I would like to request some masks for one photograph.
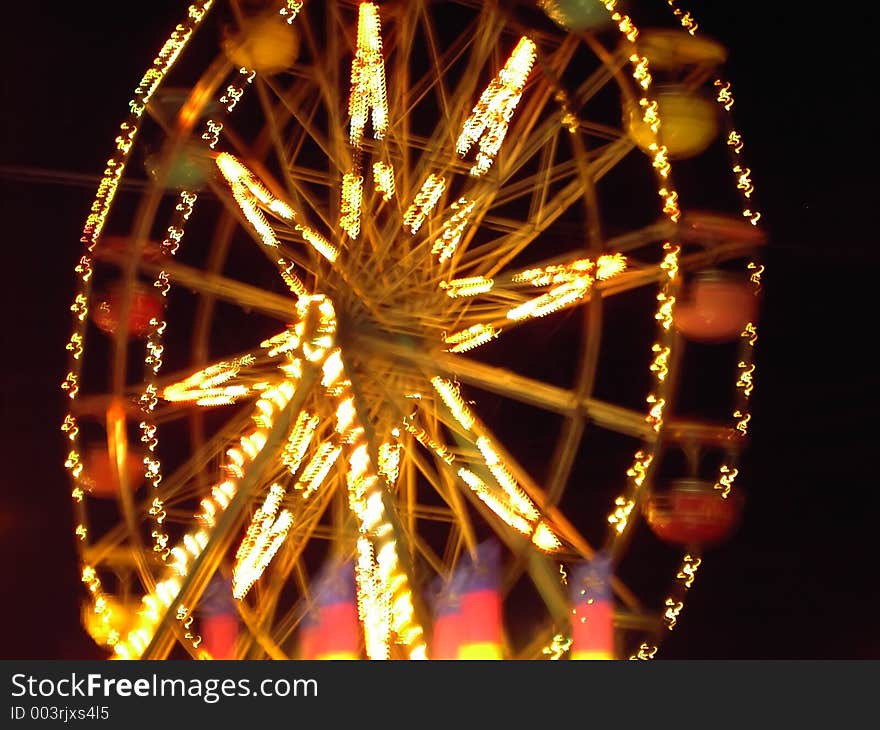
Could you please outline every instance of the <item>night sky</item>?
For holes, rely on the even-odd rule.
[[[769,236],[750,445],[742,465],[749,497],[742,527],[729,542],[709,552],[677,629],[663,646],[663,657],[686,659],[880,658],[876,548],[877,369],[875,350],[878,193],[874,88],[865,67],[877,27],[876,9],[811,8],[803,3],[693,1],[689,4],[706,32],[724,42],[732,52],[728,71],[736,96],[735,113]],[[2,613],[6,629],[0,658],[89,658],[101,655],[79,626],[80,584],[77,573],[60,423],[64,406],[59,385],[64,373],[74,263],[80,255],[79,234],[95,188],[23,179],[19,167],[90,177],[99,174],[133,88],[186,4],[156,0],[135,15],[131,5],[30,0],[6,8],[0,161],[3,215],[2,487],[0,491],[0,542],[4,581]]]

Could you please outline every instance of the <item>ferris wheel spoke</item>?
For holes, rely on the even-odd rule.
[[[197,604],[211,577],[217,571],[232,543],[253,493],[260,483],[264,472],[269,466],[284,443],[293,425],[294,419],[305,403],[317,374],[313,367],[306,366],[296,390],[285,406],[281,409],[267,433],[265,443],[251,461],[239,482],[234,495],[226,508],[219,516],[205,546],[194,560],[179,589],[156,628],[149,645],[143,653],[142,659],[164,658],[172,648],[174,637],[173,632],[176,613],[180,606],[190,607]]]
[[[459,494],[458,479],[453,472],[446,468],[449,464],[448,455],[449,449],[435,427],[431,426],[430,419],[420,424],[425,428],[427,440],[422,446],[432,457],[429,462],[419,450],[414,449],[409,456],[418,470],[448,506],[454,516],[460,535],[471,555],[476,555],[476,540],[474,528],[466,507]],[[439,445],[443,453],[431,448],[431,444]]]
[[[306,504],[305,509],[298,513],[282,550],[276,558],[276,565],[269,583],[261,592],[258,613],[261,618],[254,620],[257,627],[269,637],[273,646],[283,646],[287,639],[287,635],[282,628],[286,625],[285,618],[275,622],[274,617],[282,592],[288,581],[290,574],[294,574],[301,596],[295,608],[311,600],[308,584],[302,570],[302,555],[310,540],[314,535],[315,528],[331,501],[334,489],[324,489],[315,498]],[[246,654],[253,642],[249,639],[242,651]],[[258,642],[265,649],[262,643]]]
[[[472,436],[467,436],[472,456],[485,455],[479,446],[478,439],[484,439],[489,443],[493,452],[541,513],[545,516],[554,531],[573,548],[579,557],[590,560],[595,556],[595,550],[578,531],[557,507],[550,502],[545,491],[533,480],[529,474],[504,447],[502,443],[476,416],[471,427]],[[615,576],[611,581],[612,590],[631,609],[641,611],[641,603],[636,594]],[[554,589],[558,588],[558,572],[552,569],[549,576],[543,576],[543,580],[550,582]],[[539,553],[530,545],[526,555],[534,555]],[[452,426],[451,421],[447,421],[447,426]],[[542,564],[545,570],[549,563]],[[477,495],[472,493],[472,501]]]
[[[446,86],[444,75],[441,70],[443,68],[434,30],[424,2],[419,0],[418,5],[419,19],[427,40],[431,68],[432,84],[439,102],[441,112],[444,118],[451,118],[450,99],[450,93]],[[453,142],[451,138],[448,142]]]
[[[350,156],[347,149],[340,140],[343,122],[339,114],[341,103],[323,66],[315,65],[310,70],[310,78],[305,81],[313,81],[317,88],[318,98],[322,99],[328,118],[328,129],[331,136],[326,135],[300,113],[288,97],[277,85],[276,81],[270,78],[265,79],[267,87],[273,90],[275,94],[287,108],[297,123],[305,130],[321,151],[337,170],[348,169]],[[317,58],[320,54],[316,46],[312,23],[304,22],[299,25],[311,53]],[[344,29],[338,26],[340,21],[334,17],[328,17],[328,23],[336,27],[336,32],[345,36]],[[328,29],[327,37],[332,38],[334,43],[338,40],[332,29]]]
[[[518,115],[511,143],[499,165],[499,186],[503,184],[530,159],[551,139],[562,129],[555,107],[549,119],[541,121],[549,104],[555,104],[552,98],[556,88],[544,73],[538,73],[537,78],[525,99],[523,105],[518,111]],[[558,73],[571,62],[577,47],[577,39],[570,34],[553,53],[546,57],[541,57],[540,68],[546,72]],[[536,139],[541,141],[536,144]]]
[[[531,159],[540,152],[546,152],[548,145],[555,142],[564,128],[557,112],[538,123],[538,113],[548,104],[550,92],[556,88],[552,83],[544,85],[542,95],[533,106],[537,110],[530,123],[518,128],[517,145],[505,158],[499,169],[498,196],[493,204],[509,202],[508,192],[511,186],[507,184],[516,173]],[[580,85],[573,95],[581,106],[585,103],[611,80],[613,72],[607,65],[603,65]],[[621,130],[587,121],[579,121],[581,129],[597,134],[611,141],[616,141],[627,135]],[[574,49],[570,44],[567,48],[564,43],[561,50],[567,51],[545,64],[545,69],[558,75],[558,71],[571,61]]]
[[[523,224],[518,230],[496,239],[490,243],[468,250],[460,263],[459,270],[471,270],[490,279],[500,271],[524,249],[537,238],[560,216],[572,205],[581,199],[582,189],[581,182],[575,179],[567,185],[546,204],[544,216],[540,219]]]
[[[162,269],[174,283],[198,293],[212,296],[218,299],[235,304],[246,310],[252,310],[284,322],[290,321],[294,310],[294,303],[290,297],[278,294],[220,275],[187,266],[178,262],[166,261],[160,266],[146,264],[142,267],[156,273]]]
[[[541,154],[542,160],[538,171],[524,178],[517,178],[515,182],[501,185],[491,204],[491,208],[505,206],[519,198],[529,196],[546,198],[549,186],[560,182],[568,178],[574,178],[577,173],[577,162],[572,160],[553,163],[557,142],[559,138],[558,129],[551,133],[543,140],[534,153]],[[586,154],[587,161],[594,165],[605,175],[607,165],[619,159],[620,150],[605,145]],[[543,205],[532,208],[528,220],[543,218]],[[619,142],[622,138],[622,132],[617,131],[611,138],[611,142]],[[484,221],[488,222],[491,217],[487,215]],[[507,179],[514,177],[510,175]]]
[[[498,162],[486,175],[486,165],[491,165],[495,155],[487,157],[480,151],[478,158],[485,158],[469,170],[471,175],[477,174],[477,179],[472,179],[455,205],[467,205],[467,216],[456,238],[457,242],[452,257],[453,271],[467,250],[489,211],[494,205],[500,190],[516,171],[536,155],[544,151],[546,145],[553,147],[560,130],[558,123],[541,125],[546,131],[540,137],[538,144],[528,142],[534,129],[538,125],[545,108],[553,93],[553,87],[547,83],[543,76],[539,76],[524,98],[517,96],[519,108],[512,122],[513,133],[509,142],[497,150]],[[549,67],[566,65],[576,49],[576,41],[567,38],[544,63]],[[519,45],[505,65],[512,63],[516,55],[520,64],[524,60],[518,57]],[[552,155],[542,154],[543,165],[552,165]],[[517,86],[518,93],[522,94],[522,87]],[[522,226],[522,221],[517,221],[518,226]],[[497,78],[491,83],[498,84]]]
[[[629,259],[627,270],[608,279],[594,282],[591,287],[558,306],[553,303],[553,313],[589,302],[594,290],[604,297],[621,294],[663,281],[667,275],[660,265],[636,265],[633,259]],[[508,333],[525,322],[530,321],[531,317],[511,318],[510,304],[481,306],[466,303],[461,310],[458,326],[464,329],[477,326],[487,330],[504,331]],[[704,250],[680,256],[679,267],[683,272],[700,270],[727,260],[741,258],[748,255],[752,250],[752,244],[740,242],[730,242]],[[617,239],[621,248],[641,246],[644,242],[658,234],[669,230],[665,225],[647,227],[633,234]],[[565,260],[556,256],[549,265],[556,265]],[[494,295],[501,297],[505,294],[503,286]],[[488,281],[489,277],[481,277]]]
[[[584,191],[582,181],[575,179],[546,203],[543,217],[494,242],[488,251],[481,247],[472,252],[474,261],[468,261],[469,268],[476,268],[481,260],[490,259],[492,263],[487,270],[479,272],[490,278],[503,269],[567,210],[575,203],[580,201]],[[621,140],[608,145],[599,153],[590,169],[592,179],[595,183],[632,149],[633,145],[627,140]]]
[[[308,614],[311,604],[310,600],[304,597],[300,597],[284,614],[275,624],[272,634],[274,641],[281,646],[285,645],[289,640],[291,635]],[[345,560],[352,560],[356,554],[354,548],[340,553],[339,557]],[[331,539],[328,535],[327,539]]]
[[[442,80],[469,47],[478,28],[477,22],[470,22],[452,43],[444,49],[439,57],[435,59],[435,68],[410,83],[403,83],[408,77],[409,68],[408,64],[409,58],[403,53],[398,53],[399,62],[396,68],[396,83],[392,85],[399,93],[399,101],[396,107],[397,124],[404,122],[424,99],[438,79]],[[417,14],[422,23],[428,23],[421,2],[408,3],[404,16],[411,23],[410,14]],[[410,39],[414,37],[415,25],[414,22],[401,37]],[[408,146],[411,136],[401,133],[400,137],[403,145]],[[428,147],[424,145],[418,149],[425,151]],[[392,122],[391,130],[395,130],[395,123]],[[398,48],[400,44],[395,44],[394,49]]]
[[[325,211],[314,202],[314,197],[299,184],[299,180],[289,165],[288,144],[282,136],[282,130],[276,113],[271,104],[268,94],[271,90],[268,81],[259,75],[255,80],[258,98],[266,120],[266,128],[264,132],[270,140],[285,183],[284,187],[287,193],[299,220],[307,227],[311,228],[311,219],[318,218],[326,230],[333,230],[333,224]],[[246,144],[238,141],[235,146],[237,152],[245,158],[264,183],[272,183],[272,176],[268,169]],[[326,185],[332,184],[328,176],[325,172],[319,179]],[[310,177],[317,177],[320,173],[310,170]],[[236,137],[229,133],[230,139],[235,142]],[[287,110],[283,104],[278,104],[282,109]],[[273,183],[268,186],[273,189]],[[276,182],[274,189],[278,189]]]
[[[335,169],[343,169],[344,159],[340,158],[335,144],[325,135],[318,130],[314,121],[314,115],[321,106],[318,99],[314,102],[314,106],[308,114],[301,112],[298,107],[299,97],[291,99],[289,93],[279,87],[276,81],[270,78],[264,78],[263,82],[274,94],[284,106],[286,110],[291,116],[301,131],[298,144],[302,144],[306,138],[311,139]]]
[[[345,171],[351,168],[351,154],[344,131],[345,125],[344,115],[345,104],[338,91],[338,87],[330,76],[331,71],[321,64],[312,65],[312,78],[324,103],[330,137],[324,137],[310,124],[309,135],[321,148],[336,170]],[[341,39],[350,40],[350,33],[336,11],[328,5],[326,36],[332,39],[334,45]],[[303,23],[301,27],[310,52],[314,58],[322,57],[316,41],[311,23]],[[302,124],[304,120],[297,118],[297,122]],[[354,51],[351,47],[347,52]],[[323,144],[318,141],[323,138]]]
[[[503,23],[493,21],[497,10],[488,3],[480,8],[480,19],[477,30],[471,38],[467,65],[461,76],[461,80],[456,89],[456,97],[450,108],[450,116],[439,121],[431,135],[427,151],[419,156],[412,178],[414,188],[408,191],[406,198],[411,199],[416,193],[415,186],[420,186],[430,172],[437,172],[438,164],[434,150],[446,150],[448,155],[446,162],[439,165],[439,169],[443,170],[449,165],[457,163],[457,157],[454,150],[454,141],[458,136],[458,126],[465,117],[466,110],[472,106],[476,100],[476,91],[478,82],[483,76],[484,67],[494,50],[503,30]]]
[[[244,658],[252,643],[257,643],[269,658],[275,660],[286,660],[290,658],[262,625],[259,616],[266,615],[253,610],[241,601],[235,601],[238,614],[248,631],[247,635],[248,641],[240,649],[240,658]]]
[[[229,443],[235,434],[240,433],[245,424],[250,420],[250,414],[243,410],[231,419],[201,448],[194,451],[187,461],[170,474],[164,476],[157,494],[163,503],[170,504],[175,500],[181,500],[188,495],[188,486],[198,473],[207,468]],[[117,524],[97,541],[90,546],[90,555],[96,564],[102,562],[106,556],[124,541],[127,533],[124,524]],[[136,513],[145,519],[149,512],[157,495],[151,487],[148,493],[136,507]],[[190,511],[188,518],[193,517]]]
[[[650,438],[653,431],[644,414],[592,398],[586,398],[579,402],[575,393],[566,389],[517,374],[507,369],[482,363],[461,355],[440,351],[421,353],[386,341],[369,338],[358,338],[367,347],[373,347],[389,356],[403,358],[418,366],[428,373],[438,370],[448,376],[490,392],[548,411],[569,416],[581,410],[594,423],[615,432],[640,438]]]
[[[533,544],[504,518],[472,489],[463,486],[461,476],[454,465],[441,460],[437,466],[448,474],[448,478],[458,485],[474,508],[493,529],[494,533],[506,544],[508,549],[514,556],[524,556],[527,569],[534,585],[555,621],[564,621],[568,612],[567,600],[559,585],[559,581],[551,560],[548,556],[535,549]],[[480,475],[487,481],[492,479],[484,469],[475,465],[471,465],[475,472]]]
[[[504,186],[495,197],[492,202],[493,207],[505,206],[518,199],[528,197],[532,199],[529,211],[529,220],[542,218],[543,204],[536,201],[546,200],[547,192],[552,185],[574,177],[576,173],[576,166],[574,161],[568,160],[553,165],[553,160],[556,144],[555,136],[542,151],[542,160],[539,170],[532,175],[519,179],[514,183]],[[495,217],[487,214],[484,219],[484,225],[492,227]],[[517,227],[522,226],[522,220],[517,220]],[[509,227],[505,232],[512,232]]]
[[[333,477],[327,485],[327,489],[322,490],[298,517],[283,551],[276,573],[278,578],[264,593],[263,600],[267,602],[273,614],[281,597],[281,591],[284,586],[283,576],[289,576],[293,571],[301,596],[283,617],[273,622],[269,615],[264,614],[263,625],[267,629],[272,624],[271,630],[274,640],[280,645],[284,645],[298,622],[304,615],[303,607],[308,605],[312,599],[311,594],[302,565],[304,551],[312,539],[339,540],[332,528],[326,528],[317,525],[335,496],[345,490],[338,477]],[[339,551],[339,541],[335,548]]]

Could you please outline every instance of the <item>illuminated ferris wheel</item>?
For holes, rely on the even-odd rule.
[[[137,87],[84,228],[64,389],[70,408],[64,419],[89,633],[116,658],[651,658],[676,623],[703,559],[702,549],[726,538],[739,517],[738,460],[749,429],[762,238],[741,136],[731,124],[732,91],[720,71],[727,55],[674,1],[618,10],[615,1],[499,2],[201,1],[191,4]],[[147,171],[145,184],[122,186],[137,168]]]

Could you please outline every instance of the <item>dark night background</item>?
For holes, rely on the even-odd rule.
[[[877,25],[874,4],[813,8],[803,3],[694,1],[688,4],[706,32],[724,41],[732,53],[728,73],[737,99],[735,113],[770,238],[750,446],[744,465],[750,499],[741,529],[731,541],[709,553],[676,631],[663,646],[662,657],[703,659],[880,658],[874,500],[877,451],[876,283],[878,185],[874,92],[867,64]],[[4,658],[86,658],[99,655],[79,624],[80,584],[75,563],[68,481],[62,467],[61,392],[74,264],[80,253],[79,235],[95,185],[76,187],[17,179],[8,169],[21,166],[94,176],[100,172],[133,87],[186,4],[164,0],[141,5],[31,1],[6,8],[2,110],[3,321],[0,540]]]

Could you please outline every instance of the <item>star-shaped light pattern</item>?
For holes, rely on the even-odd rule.
[[[321,283],[326,293],[305,293],[299,278],[285,269],[285,280],[298,283],[290,287],[300,319],[287,329],[260,343],[266,356],[276,362],[277,372],[266,374],[264,359],[259,372],[247,377],[258,358],[249,356],[218,362],[163,390],[164,399],[175,402],[190,401],[202,406],[221,405],[261,393],[294,390],[305,362],[320,367],[322,397],[334,406],[334,415],[322,438],[315,437],[321,426],[319,417],[302,410],[288,436],[282,459],[290,474],[298,478],[293,493],[305,501],[318,492],[332,467],[344,464],[349,506],[359,522],[357,573],[359,606],[370,657],[387,658],[392,635],[407,646],[413,659],[427,655],[422,630],[415,621],[409,579],[401,565],[393,524],[383,494],[394,486],[397,470],[392,464],[399,451],[400,425],[412,428],[419,414],[411,411],[393,427],[379,433],[382,439],[373,454],[346,368],[345,346],[337,339],[337,314],[332,303],[336,286],[345,288],[345,278],[329,276]],[[474,416],[455,384],[435,373],[409,372],[408,389],[419,395],[418,401],[432,400],[471,440],[477,451],[460,462],[456,470],[461,480],[501,521],[529,538],[539,549],[552,552],[563,544],[551,524],[513,476],[489,438],[481,433]],[[439,297],[429,297],[426,304],[439,303],[432,319],[447,318],[450,325],[459,320],[459,309],[449,306],[449,299],[466,303],[484,293],[503,288],[507,294],[536,288],[546,290],[507,312],[508,322],[541,316],[583,300],[594,281],[607,279],[624,270],[626,261],[620,254],[518,271],[500,278],[505,284],[481,277],[438,282]],[[272,195],[244,163],[226,152],[219,154],[216,162],[246,218],[265,247],[278,248],[278,235],[265,214],[275,215],[277,226],[288,225],[329,262],[346,265],[336,246],[297,222],[297,215],[289,204]],[[243,598],[268,565],[294,521],[290,510],[278,510],[286,490],[272,483],[262,506],[256,511],[237,550],[232,580],[236,597]],[[453,353],[471,349],[499,335],[500,329],[483,322],[441,337],[434,344]],[[413,333],[409,317],[397,329],[387,316],[382,323],[361,321],[362,329],[373,334],[360,340],[358,361],[366,360],[361,347],[381,347],[381,338]],[[232,481],[216,486],[214,496],[204,502],[202,520],[210,524],[228,503]],[[227,452],[227,472],[240,479],[249,454],[236,448]],[[257,402],[256,420],[264,429],[270,427],[275,411],[263,395]],[[391,414],[402,412],[410,392],[387,393],[387,403],[378,403]],[[443,460],[450,450],[435,441],[422,443]],[[317,308],[321,325],[309,337],[308,316]],[[185,574],[186,552],[175,547],[179,573]],[[355,365],[356,377],[365,382],[371,377]],[[357,310],[345,313],[354,320],[367,316]],[[425,339],[436,337],[436,326],[426,328]],[[437,252],[424,246],[424,256],[437,257]],[[373,412],[377,404],[368,402],[364,411]],[[394,419],[373,418],[378,425]]]
[[[198,527],[168,552],[171,575],[146,598],[158,620],[161,605],[168,606],[192,564],[198,558],[279,415],[304,385],[304,372],[313,372],[316,380],[285,435],[278,459],[291,487],[274,480],[254,492],[258,505],[234,553],[233,594],[243,600],[270,564],[303,510],[289,507],[321,498],[324,489],[345,488],[347,505],[357,523],[356,564],[358,607],[369,657],[388,658],[392,642],[402,645],[410,659],[428,656],[423,629],[416,615],[413,580],[401,540],[405,538],[391,499],[404,440],[450,466],[450,473],[494,515],[498,529],[512,529],[543,551],[554,553],[565,543],[550,516],[520,482],[490,434],[452,380],[416,352],[467,352],[503,335],[505,328],[582,303],[595,282],[608,279],[623,271],[627,263],[621,254],[583,258],[526,269],[455,278],[451,261],[469,228],[476,203],[476,192],[446,203],[444,193],[452,180],[447,168],[428,171],[412,199],[401,201],[402,216],[391,238],[412,237],[416,245],[386,247],[401,260],[382,269],[402,278],[413,268],[434,271],[434,277],[408,282],[403,303],[399,280],[371,287],[369,277],[358,276],[372,263],[358,240],[371,212],[364,207],[364,158],[372,153],[375,190],[386,202],[398,194],[394,167],[383,156],[382,140],[389,125],[379,9],[371,3],[361,3],[349,101],[352,166],[342,177],[339,228],[325,234],[307,224],[293,202],[273,193],[245,161],[225,151],[215,155],[216,166],[257,241],[271,251],[291,295],[292,323],[251,354],[218,362],[164,388],[164,400],[214,407],[254,398],[253,427],[226,451],[222,478],[202,501]],[[476,146],[476,158],[465,175],[472,180],[486,174],[500,150],[526,85],[536,56],[536,44],[524,35],[478,98],[449,154],[450,161],[461,160]],[[293,238],[312,248],[328,267],[311,289],[286,255],[280,241]],[[117,656],[138,656],[150,640],[150,621],[145,621],[115,646]],[[478,305],[485,296],[496,306],[490,319],[482,321]],[[370,120],[376,146],[367,150],[363,140]],[[400,348],[414,356],[401,366]],[[446,443],[444,433],[455,433],[456,444]],[[328,479],[335,469],[344,475],[338,480]]]
[[[194,0],[136,89],[83,231],[66,374],[61,385],[70,409],[60,427],[69,443],[64,464],[72,476],[76,542],[93,615],[116,658],[167,657],[176,637],[193,658],[209,658],[195,625],[208,579],[231,568],[231,592],[252,637],[269,657],[286,658],[291,622],[312,599],[303,552],[313,539],[330,539],[334,550],[348,552],[368,657],[430,656],[423,630],[425,586],[434,574],[448,579],[466,554],[476,555],[473,511],[511,546],[531,546],[544,572],[573,557],[591,559],[593,550],[553,504],[571,470],[550,474],[545,492],[479,417],[480,408],[457,380],[578,421],[581,407],[597,425],[643,439],[607,519],[611,547],[624,544],[636,503],[657,454],[657,437],[671,408],[672,326],[682,263],[696,268],[665,225],[602,241],[600,231],[587,227],[589,248],[521,268],[519,254],[539,238],[553,243],[553,223],[581,199],[598,222],[598,202],[588,202],[587,179],[598,180],[632,148],[624,137],[586,149],[594,135],[582,111],[597,75],[565,90],[559,79],[576,63],[574,34],[560,40],[504,23],[483,5],[454,42],[437,36],[430,17],[448,6],[396,5],[389,11],[372,2],[311,4],[288,0],[277,10],[282,22],[303,28],[304,61],[281,86],[255,69],[238,68],[218,95],[219,109],[205,119],[201,136],[216,161],[214,190],[273,262],[292,299],[221,277],[206,287],[173,260],[199,195],[182,189],[160,250],[169,265],[148,273],[162,298],[177,284],[224,297],[251,312],[252,307],[289,324],[245,353],[161,381],[165,319],[150,320],[138,405],[145,477],[152,494],[140,504],[127,504],[122,465],[128,457],[122,370],[117,366],[107,421],[108,453],[120,477],[120,504],[130,531],[140,515],[149,523],[143,546],[130,545],[132,559],[157,558],[153,577],[139,571],[147,591],[137,614],[117,604],[101,580],[113,566],[104,560],[121,527],[106,533],[85,512],[92,499],[77,410],[94,402],[82,368],[94,262],[105,259],[100,234],[151,98],[215,0]],[[520,326],[583,303],[598,282],[604,296],[644,285],[659,280],[647,413],[620,408],[465,356]],[[191,457],[213,459],[220,476],[206,487],[186,475],[187,464],[163,476],[157,427],[161,419],[243,402],[246,408]],[[264,119],[269,119],[266,91],[303,105],[268,125],[285,181],[226,123],[249,87],[258,87]],[[750,321],[743,331],[732,420],[739,435],[748,432],[757,327]],[[642,121],[656,137],[661,123],[648,60],[634,44],[628,60]],[[664,218],[675,225],[682,215],[666,149],[658,139],[649,148]],[[726,141],[744,218],[756,226],[750,168],[742,162],[742,137],[731,127]],[[663,607],[663,628],[673,629],[701,558],[687,554]],[[298,585],[296,605],[269,627],[264,612],[294,580]],[[640,33],[615,0],[601,0],[630,49]],[[726,499],[740,470],[730,461],[721,465],[715,489]],[[450,525],[442,558],[419,527]],[[663,239],[661,263],[645,265],[638,247]],[[718,78],[716,102],[726,115],[734,104],[729,82]],[[572,643],[559,633],[542,653],[558,659]],[[552,615],[558,597],[529,570]],[[693,36],[697,24],[667,0],[683,28]],[[641,611],[633,594],[620,583],[614,590],[629,607]],[[633,658],[653,658],[656,636],[641,644]],[[757,293],[764,266],[752,259],[747,266]],[[558,445],[573,455],[578,443],[562,435]],[[315,63],[343,55],[337,71]],[[427,73],[411,57],[414,48],[429,61]],[[312,29],[337,29],[317,44]],[[273,631],[253,633],[255,618]]]
[[[217,175],[253,238],[267,250],[290,294],[290,324],[247,354],[221,360],[163,388],[164,401],[208,407],[253,402],[252,425],[234,439],[222,458],[222,476],[202,500],[196,525],[164,551],[168,574],[146,595],[135,627],[111,643],[118,657],[142,656],[167,611],[188,617],[180,597],[228,511],[247,518],[235,526],[233,596],[244,601],[294,533],[306,534],[316,523],[301,525],[311,506],[341,492],[356,527],[355,564],[358,604],[368,657],[389,658],[398,644],[411,659],[430,655],[417,605],[424,578],[416,579],[412,557],[419,549],[412,525],[405,526],[397,477],[419,457],[436,465],[445,482],[454,481],[498,533],[516,534],[550,556],[585,555],[582,540],[478,416],[479,407],[462,393],[455,376],[462,357],[525,323],[584,303],[593,288],[625,272],[628,261],[622,254],[575,253],[524,268],[515,266],[518,253],[542,231],[515,231],[493,240],[477,235],[500,187],[512,181],[511,160],[523,159],[516,128],[519,103],[530,96],[534,65],[547,66],[544,50],[529,36],[496,38],[509,55],[502,63],[485,56],[480,78],[489,80],[453,107],[460,127],[430,141],[431,153],[415,161],[399,154],[393,67],[385,68],[380,10],[375,3],[360,2],[351,47],[346,156],[327,153],[339,176],[329,193],[338,201],[333,218],[305,203],[295,185],[286,191],[242,152],[214,152]],[[666,242],[661,270],[667,277],[658,296],[657,321],[669,331],[680,250]],[[669,181],[664,147],[654,154],[663,214],[675,224],[680,214],[676,192]],[[648,423],[657,432],[667,403],[660,389],[648,395]],[[269,475],[248,479],[279,434],[282,444]],[[655,344],[651,370],[663,385],[670,347]],[[634,78],[643,90],[651,85],[646,58],[632,57]],[[577,201],[581,188],[571,183],[554,202],[560,212]],[[621,534],[633,503],[623,499],[611,521]],[[611,288],[626,289],[646,272],[640,263]],[[645,121],[656,134],[659,120],[648,99],[640,99]],[[629,474],[639,486],[638,470],[651,460],[639,450]],[[80,383],[72,372],[63,387],[75,399]],[[570,172],[550,159],[544,170],[562,178]],[[83,467],[73,451],[67,465],[76,478]],[[313,253],[311,266],[295,251],[297,243]],[[629,18],[612,15],[628,39]],[[750,393],[748,362],[738,387]],[[749,416],[743,408],[736,426],[745,433]],[[534,129],[539,119],[530,108],[525,129]],[[82,342],[72,338],[68,349],[78,358]],[[747,199],[752,192],[741,176],[740,188]],[[86,541],[87,527],[82,523],[76,533]],[[202,590],[192,590],[195,606]],[[164,503],[154,505],[164,518]]]

